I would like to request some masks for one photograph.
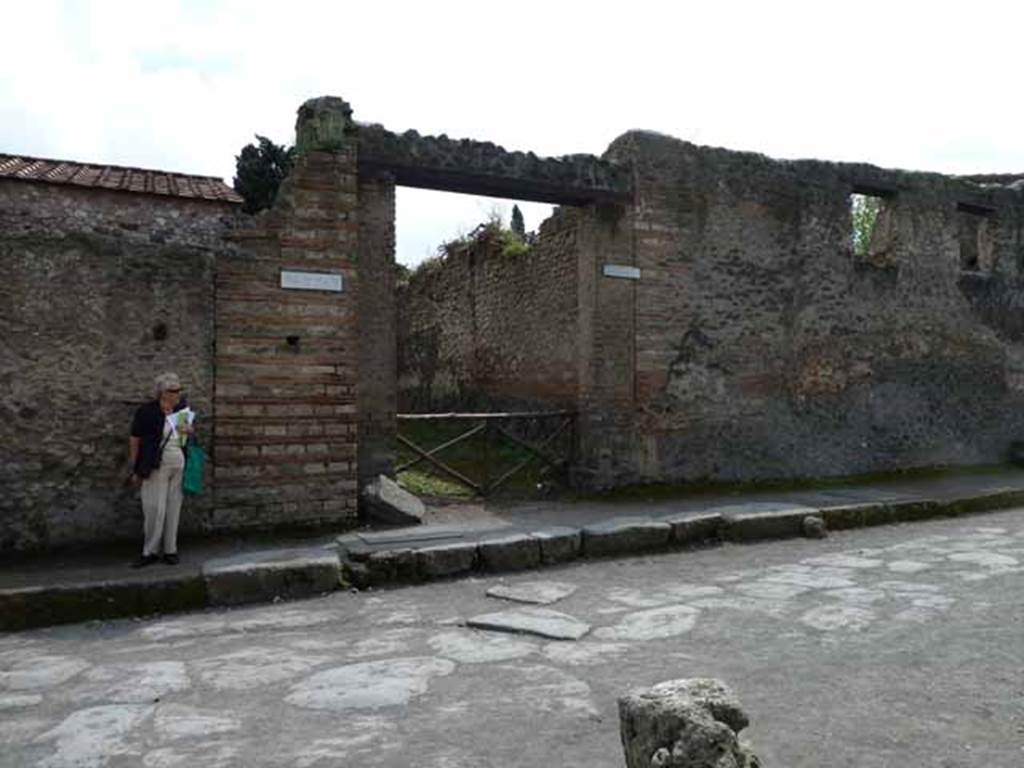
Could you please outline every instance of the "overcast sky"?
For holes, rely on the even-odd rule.
[[[275,2],[208,0],[57,2],[10,0],[3,6],[4,32],[0,50],[0,151],[222,176],[231,182],[235,153],[257,133],[291,144],[296,108],[305,98],[326,94],[342,96],[353,105],[356,120],[382,123],[388,128],[475,138],[544,155],[603,151],[614,137],[631,128],[653,129],[702,144],[763,152],[776,157],[868,161],[878,165],[950,172],[1024,172],[1024,108],[1021,41],[1024,3],[907,1],[615,2],[443,2]],[[401,189],[398,202],[398,260],[414,264],[442,241],[486,218],[493,200]],[[551,206],[524,205],[528,228],[535,228]]]

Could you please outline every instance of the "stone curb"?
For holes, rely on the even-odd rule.
[[[1024,505],[1024,489],[1007,489],[942,499],[926,498],[847,504],[815,508],[777,504],[778,509],[743,510],[737,506],[712,508],[702,513],[682,513],[654,518],[624,518],[578,528],[557,526],[524,533],[508,532],[494,534],[479,541],[463,541],[379,550],[357,543],[352,536],[343,537],[337,549],[269,552],[205,562],[201,572],[152,580],[130,578],[120,581],[0,589],[0,632],[91,620],[119,618],[302,597],[329,592],[351,584],[360,588],[389,586],[458,577],[477,572],[507,572],[571,562],[576,559],[670,551],[701,546],[803,536],[805,517],[820,518],[828,529],[837,530],[964,515]]]
[[[207,561],[202,568],[202,578],[205,584],[208,606],[227,606],[313,596],[338,589],[341,583],[341,563],[337,551],[324,550],[312,552],[283,551],[270,553],[265,556],[224,558]]]
[[[582,554],[587,557],[603,557],[662,550],[669,545],[673,528],[668,522],[639,518],[620,518],[587,526],[582,529]]]
[[[803,535],[805,518],[812,516],[819,516],[818,509],[802,506],[796,506],[789,508],[746,511],[722,511],[721,539],[737,542],[797,537]]]
[[[0,631],[11,631],[101,619],[109,619],[201,609],[207,606],[206,586],[199,573],[184,576],[151,581],[134,580],[120,582],[108,581],[83,584],[17,588],[0,590]]]
[[[377,551],[369,555],[361,545],[353,544],[350,552],[341,546],[342,564],[347,580],[358,588],[394,586],[478,572],[493,573],[556,565],[577,559],[637,555],[715,545],[814,536],[808,518],[831,531],[957,516],[1020,505],[1024,507],[1024,490],[1009,489],[941,500],[922,498],[816,507],[788,504],[764,504],[770,509],[759,509],[757,504],[725,506],[694,514],[682,513],[654,518],[620,518],[578,528],[560,527],[519,534],[504,534],[491,539],[432,547],[426,550],[445,550],[455,546],[462,554],[458,566],[424,569],[423,563],[436,555],[417,555],[425,550],[402,549]],[[539,560],[532,544],[539,543]]]

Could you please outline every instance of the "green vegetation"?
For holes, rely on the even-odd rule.
[[[294,148],[276,144],[264,136],[256,135],[257,144],[247,144],[236,157],[236,173],[233,183],[234,190],[244,198],[243,211],[253,214],[272,206],[281,183],[291,171],[294,159]]]
[[[510,223],[510,230],[520,241],[525,241],[526,237],[525,222],[521,211],[517,205],[513,205]]]
[[[512,226],[505,226],[501,211],[497,208],[492,209],[488,216],[487,220],[468,233],[463,233],[439,246],[437,260],[473,248],[479,248],[489,253],[496,252],[506,257],[516,257],[528,253],[536,235],[526,232],[521,213],[517,206],[513,206]]]
[[[869,249],[881,206],[881,198],[863,194],[855,193],[850,196],[850,203],[853,231],[853,249],[855,256],[868,256]]]

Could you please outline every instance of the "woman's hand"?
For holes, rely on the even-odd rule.
[[[182,434],[189,436],[194,434],[195,430],[193,424],[184,423],[179,428]]]

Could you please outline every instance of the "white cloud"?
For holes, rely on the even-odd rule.
[[[1017,135],[1024,108],[1017,94],[1017,36],[1024,14],[1015,4],[996,2],[773,2],[662,3],[637,0],[627,5],[560,2],[265,2],[45,2],[38,0],[5,8],[10,23],[0,56],[0,150],[232,176],[234,153],[257,132],[290,142],[296,107],[306,98],[330,92],[350,100],[359,120],[382,123],[391,129],[474,137],[543,154],[602,151],[613,138],[629,128],[649,128],[706,144],[758,151],[781,157],[817,157],[950,172],[1024,171],[1024,148]],[[400,259],[413,262],[461,227],[482,204],[455,197],[403,190],[399,197]],[[532,228],[548,208],[523,207]]]

